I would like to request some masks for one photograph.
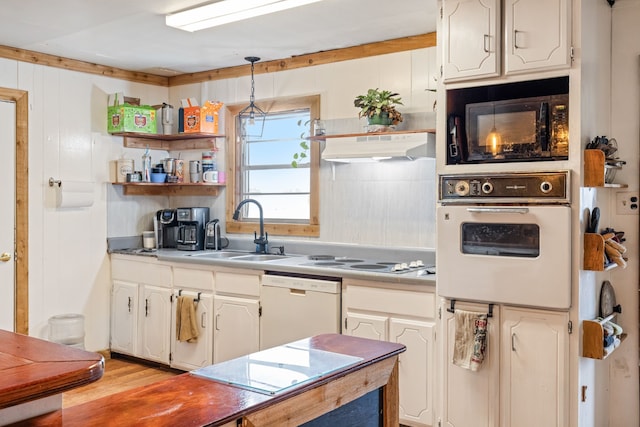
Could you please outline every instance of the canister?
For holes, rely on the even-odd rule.
[[[184,160],[180,159],[175,159],[175,175],[177,179],[176,182],[181,183],[185,182],[184,181]]]
[[[121,183],[127,181],[127,174],[133,173],[134,169],[134,159],[126,159],[122,158],[117,160],[116,165],[117,170],[116,177],[116,182]]]

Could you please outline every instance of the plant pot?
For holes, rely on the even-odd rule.
[[[389,116],[387,112],[383,112],[379,115],[369,116],[368,119],[368,124],[371,125],[378,125],[389,126],[392,124],[392,120]]]

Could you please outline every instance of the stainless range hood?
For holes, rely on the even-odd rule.
[[[435,134],[431,131],[413,131],[367,134],[359,134],[352,136],[327,137],[325,147],[322,153],[322,160],[336,162],[366,162],[386,160],[411,160],[422,157],[435,157]]]

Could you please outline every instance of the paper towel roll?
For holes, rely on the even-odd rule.
[[[93,205],[94,199],[94,182],[84,182],[62,181],[60,187],[56,188],[57,196],[57,207],[64,208],[89,207]]]

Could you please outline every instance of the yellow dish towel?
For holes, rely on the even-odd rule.
[[[197,339],[199,334],[196,316],[194,298],[187,296],[178,296],[177,302],[176,319],[176,333],[178,341],[193,343],[197,342]]]
[[[454,314],[455,324],[455,333],[453,359],[453,364],[472,371],[477,371],[480,367],[484,360],[485,356],[487,340],[487,314],[456,309]]]

